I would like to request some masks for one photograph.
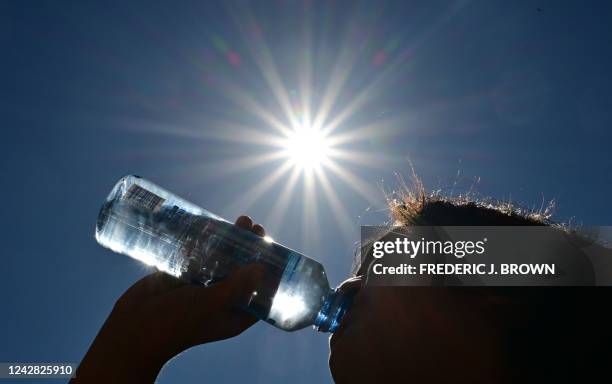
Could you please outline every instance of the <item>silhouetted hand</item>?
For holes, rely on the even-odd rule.
[[[151,274],[138,281],[120,297],[79,367],[74,382],[153,382],[164,364],[175,355],[193,346],[236,336],[254,324],[258,320],[237,307],[246,303],[264,275],[263,266],[252,264],[233,272],[224,280],[207,287],[187,283],[161,272]],[[235,224],[260,236],[265,236],[265,229],[246,216],[240,216]]]

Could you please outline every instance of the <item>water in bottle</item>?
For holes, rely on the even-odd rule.
[[[262,238],[178,197],[156,185],[137,176],[126,176],[117,183],[108,196],[100,211],[96,227],[96,239],[102,245],[116,252],[132,257],[180,279],[207,286],[223,279],[232,271],[244,265],[257,262],[266,266],[266,280],[252,295],[244,309],[261,319],[283,330],[292,331],[312,325],[319,331],[334,332],[350,303],[350,298],[330,288],[323,266],[316,261],[266,238]]]

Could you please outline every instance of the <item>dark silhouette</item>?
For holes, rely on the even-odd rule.
[[[356,291],[353,305],[338,330],[330,339],[330,370],[337,383],[543,383],[582,383],[608,380],[608,362],[610,358],[610,315],[606,299],[610,289],[599,287],[376,287],[362,285],[370,263],[367,258],[356,268],[355,276],[342,284],[340,289]],[[184,283],[160,273],[155,273],[139,281],[120,298],[80,365],[73,383],[98,382],[153,382],[166,361],[191,346],[236,336],[255,323],[256,319],[235,307],[248,297],[262,276],[255,266],[240,269],[224,281],[207,288]],[[390,202],[390,208],[397,225],[548,225],[546,212],[519,213],[507,205],[497,205],[427,196],[417,181],[418,189]],[[264,228],[242,215],[235,224],[264,236]]]

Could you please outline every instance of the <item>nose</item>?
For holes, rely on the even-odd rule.
[[[338,286],[337,290],[345,294],[357,294],[358,292],[363,286],[364,281],[363,276],[356,276],[346,280]]]

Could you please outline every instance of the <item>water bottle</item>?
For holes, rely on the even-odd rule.
[[[244,309],[259,318],[283,330],[292,331],[313,325],[316,330],[324,332],[334,332],[350,303],[350,298],[330,288],[323,266],[318,262],[267,238],[263,238],[239,227],[183,199],[140,177],[129,175],[119,180],[102,205],[97,222],[95,237],[100,244],[116,252],[127,255],[178,278],[194,283],[208,286],[225,278],[231,271],[251,263],[261,263],[266,266],[266,280],[252,295]]]

